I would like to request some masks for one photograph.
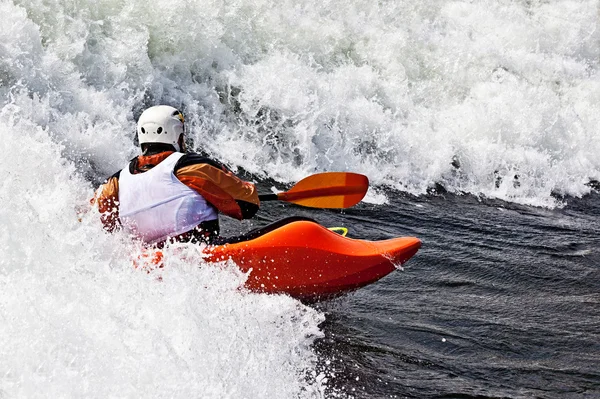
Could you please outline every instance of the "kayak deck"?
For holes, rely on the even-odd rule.
[[[348,238],[333,232],[317,223],[309,221],[294,221],[251,240],[230,244],[208,247],[204,250],[207,261],[212,262],[232,259],[243,272],[250,272],[245,286],[252,291],[271,293],[284,293],[301,300],[314,301],[334,297],[377,281],[394,270],[413,256],[421,246],[420,240],[413,237],[403,237],[380,241],[371,241]]]

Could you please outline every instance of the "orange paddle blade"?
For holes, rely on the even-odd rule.
[[[289,191],[277,194],[277,199],[308,207],[319,208],[346,208],[351,207],[360,202],[367,192],[369,184],[368,178],[361,174],[346,172],[326,172],[312,175],[302,180],[292,187]]]

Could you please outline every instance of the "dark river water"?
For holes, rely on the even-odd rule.
[[[350,229],[349,236],[376,240],[405,235],[420,237],[423,248],[400,270],[375,283],[342,298],[315,305],[327,315],[322,327],[326,336],[315,345],[328,378],[329,395],[333,397],[392,398],[600,398],[600,196],[593,195],[580,199],[569,199],[562,209],[549,210],[478,199],[471,196],[442,195],[416,198],[388,191],[389,203],[384,205],[361,204],[346,211],[310,210],[283,204],[264,204],[261,213],[264,222],[292,214],[309,216],[328,226],[344,226]]]

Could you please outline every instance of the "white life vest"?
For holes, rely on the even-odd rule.
[[[148,243],[155,243],[191,230],[202,222],[218,219],[218,213],[215,207],[208,203],[201,195],[178,180],[173,172],[176,163],[185,154],[175,152],[151,169],[143,173],[131,174],[128,166],[121,171],[119,179],[119,210],[121,222],[125,229]]]

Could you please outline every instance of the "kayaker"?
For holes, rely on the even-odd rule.
[[[255,185],[239,178],[220,163],[195,153],[187,153],[184,138],[184,116],[179,110],[166,104],[147,108],[141,115],[137,124],[137,133],[142,154],[129,162],[128,166],[114,174],[97,190],[95,200],[105,228],[111,232],[120,227],[147,243],[162,246],[167,240],[176,241],[213,243],[219,236],[219,213],[241,220],[254,216],[260,204]]]

